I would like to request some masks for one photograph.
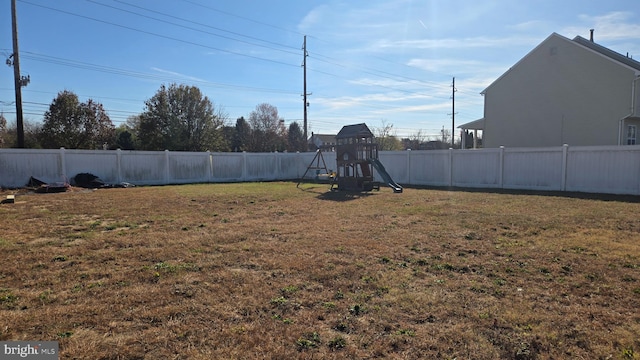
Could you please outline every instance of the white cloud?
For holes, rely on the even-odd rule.
[[[159,68],[155,67],[152,67],[151,70],[167,75],[193,81],[202,82],[207,81],[200,78],[191,76],[176,72]]]
[[[594,38],[597,42],[599,40],[610,41],[617,40],[640,39],[640,24],[637,23],[636,15],[631,12],[624,12],[618,11],[596,16],[584,15],[580,15],[579,19],[584,25],[576,25],[564,28],[562,31],[572,38],[577,35],[587,38],[590,36],[589,29],[595,29]]]
[[[328,5],[320,5],[310,11],[300,22],[298,26],[299,31],[305,32],[318,26],[323,24],[321,23],[330,15],[331,11],[330,12],[331,7]]]
[[[397,80],[385,78],[381,79],[362,78],[348,80],[350,84],[372,87],[385,88],[391,91],[391,92],[401,94],[402,99],[412,98],[416,96],[424,97],[420,94],[427,92],[435,96],[448,91],[449,83],[424,82],[419,80]]]
[[[539,20],[531,20],[527,21],[513,25],[506,26],[508,30],[509,29],[521,32],[527,32],[540,31],[540,29],[546,29],[551,25],[545,21]]]
[[[506,6],[493,2],[471,2],[463,1],[463,5],[420,1],[388,1],[370,0],[366,5],[336,0],[316,7],[306,15],[299,25],[300,30],[317,37],[310,50],[331,59],[329,64],[312,60],[319,69],[335,75],[330,90],[316,89],[313,99],[315,114],[326,118],[371,119],[385,118],[401,127],[411,128],[418,126],[417,118],[426,123],[427,128],[440,128],[440,124],[450,121],[447,115],[451,108],[451,77],[456,76],[456,108],[464,122],[482,117],[484,98],[479,94],[506,71],[554,31],[572,39],[576,35],[588,37],[590,28],[596,28],[596,40],[614,42],[616,46],[631,50],[627,44],[637,44],[640,37],[640,24],[632,12],[610,12],[599,15],[576,15],[575,6],[559,7],[557,13],[548,14],[535,5],[516,3]]]
[[[398,48],[425,49],[457,49],[480,48],[502,48],[514,44],[523,45],[540,43],[541,38],[532,36],[513,36],[511,37],[478,37],[456,38],[424,39],[402,40],[397,40],[381,39],[373,44],[372,50],[376,49],[381,50]]]
[[[475,60],[465,60],[450,58],[430,59],[422,58],[420,59],[410,59],[407,65],[423,70],[439,73],[454,73],[458,74],[465,73],[472,73],[482,67],[483,63]]]

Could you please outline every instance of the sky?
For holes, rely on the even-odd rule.
[[[21,75],[30,77],[30,83],[21,90],[25,122],[38,123],[59,91],[72,90],[82,102],[91,99],[102,104],[116,127],[144,111],[146,102],[163,86],[175,83],[198,87],[233,126],[240,116],[247,118],[263,102],[275,106],[287,126],[294,121],[303,126],[304,63],[306,59],[308,133],[335,134],[345,125],[365,123],[374,131],[390,125],[393,136],[434,139],[458,126],[483,117],[483,90],[554,32],[571,39],[577,36],[588,38],[592,28],[595,42],[640,61],[640,2],[636,0],[349,0],[56,0],[17,0],[17,19]],[[12,67],[0,67],[0,112],[15,125],[15,96]],[[0,55],[7,59],[13,54],[12,37],[11,0],[0,0]],[[305,35],[307,55],[305,60],[303,49]]]

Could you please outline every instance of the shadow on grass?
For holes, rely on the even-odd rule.
[[[474,188],[452,187],[412,186],[413,189],[421,189],[437,191],[450,191],[476,193],[504,194],[513,195],[541,196],[552,197],[558,197],[589,200],[610,201],[632,203],[640,203],[640,196],[633,195],[610,194],[575,192],[551,191],[529,190],[507,189]]]
[[[329,185],[325,184],[311,184],[308,183],[304,184],[300,184],[298,187],[299,190],[312,193],[318,194],[317,198],[321,200],[336,201],[338,202],[354,200],[372,195],[374,195],[370,192],[341,191],[335,189],[331,189]]]
[[[371,192],[362,192],[342,191],[335,190],[329,191],[320,194],[316,197],[320,200],[338,201],[336,202],[355,200],[361,198],[367,197],[373,195]]]

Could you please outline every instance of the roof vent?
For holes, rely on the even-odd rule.
[[[590,29],[590,41],[593,42],[594,42],[594,29]]]

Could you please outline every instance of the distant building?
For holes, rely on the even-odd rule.
[[[571,40],[554,32],[484,90],[484,118],[459,126],[464,130],[482,130],[482,140],[484,148],[509,147],[547,147],[567,144],[575,146],[616,145],[639,145],[637,131],[640,124],[640,62],[593,42],[593,31],[589,40],[578,36]]]
[[[323,151],[328,151],[335,152],[336,140],[336,135],[322,134],[314,134],[312,131],[312,134],[308,141],[308,151],[315,151],[319,149]]]

